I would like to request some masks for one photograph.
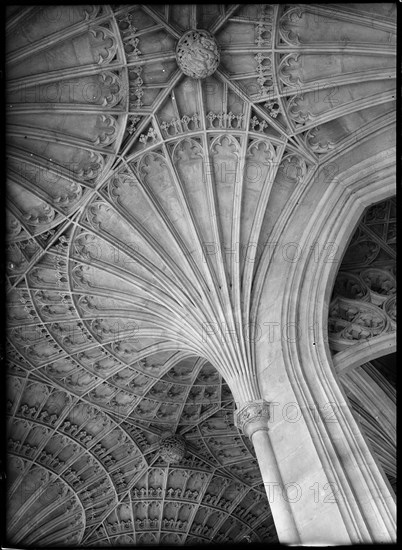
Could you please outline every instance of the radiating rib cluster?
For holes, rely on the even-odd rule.
[[[235,401],[258,398],[253,345],[261,329],[255,321],[266,272],[279,236],[291,212],[323,162],[330,160],[328,183],[338,174],[337,155],[358,140],[365,140],[393,122],[395,91],[395,25],[390,4],[364,11],[357,5],[257,5],[87,6],[10,7],[7,28],[7,229],[8,357],[11,373],[16,376],[16,403],[11,407],[10,434],[21,478],[49,466],[55,443],[46,448],[50,429],[65,450],[64,464],[74,464],[74,445],[67,442],[76,426],[83,439],[96,438],[70,476],[92,487],[80,513],[86,524],[83,540],[89,540],[99,526],[102,540],[116,536],[101,522],[119,500],[113,483],[134,487],[135,474],[149,467],[147,456],[137,455],[136,444],[122,423],[127,417],[137,418],[141,430],[141,414],[157,414],[176,430],[187,414],[189,425],[213,413],[208,408],[215,397],[206,398],[206,409],[185,407],[186,399],[179,391],[176,406],[149,406],[145,396],[181,363],[193,356],[194,376],[207,361],[236,390]],[[176,62],[176,43],[190,29],[206,29],[220,48],[220,65],[212,76],[196,81],[182,73]],[[42,402],[21,400],[24,390],[34,383],[45,385],[48,393],[61,392],[41,420]],[[109,436],[83,431],[91,407],[97,407],[110,425]],[[127,441],[131,459],[112,456],[117,438]],[[199,536],[214,536],[206,517],[199,517]],[[53,543],[70,528],[54,519]],[[161,524],[156,539],[146,521],[139,530],[148,531],[150,542],[163,540]],[[24,436],[38,425],[38,433],[22,451]],[[93,478],[85,475],[93,460],[99,467]],[[281,253],[292,262],[294,243]],[[91,498],[100,493],[102,506],[92,506]],[[113,460],[123,460],[125,467],[119,471]],[[103,475],[110,486],[97,487]],[[134,541],[148,542],[145,534]],[[84,503],[84,488],[77,497]],[[232,540],[241,540],[241,529]],[[19,532],[19,518],[12,528]]]

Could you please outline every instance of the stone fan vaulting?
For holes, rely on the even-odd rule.
[[[264,5],[133,5],[10,7],[7,25],[7,236],[9,472],[9,538],[15,544],[187,544],[196,542],[275,541],[277,536],[253,446],[242,431],[243,417],[232,418],[235,408],[262,398],[260,349],[265,329],[260,309],[273,312],[265,325],[281,319],[262,301],[271,295],[267,275],[278,243],[292,216],[313,205],[315,189],[343,191],[349,184],[341,178],[343,158],[352,165],[371,157],[383,169],[384,196],[372,194],[379,200],[392,194],[393,131],[395,103],[395,25],[392,4]],[[291,269],[304,253],[297,240],[311,220],[304,217],[295,238],[285,241],[280,251],[282,263]],[[348,532],[353,540],[365,540],[365,528],[357,522]],[[319,246],[318,255],[331,253],[324,240]],[[282,286],[298,278],[292,271]]]

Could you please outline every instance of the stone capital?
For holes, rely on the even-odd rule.
[[[237,427],[242,430],[243,433],[250,438],[256,431],[261,430],[268,431],[268,421],[270,417],[269,404],[267,401],[261,399],[244,403],[240,408],[235,411],[234,416],[234,422]]]

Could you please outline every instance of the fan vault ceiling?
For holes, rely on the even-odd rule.
[[[277,537],[252,445],[233,424],[235,401],[230,385],[240,372],[247,382],[239,393],[246,399],[257,385],[253,360],[254,314],[265,273],[268,249],[285,218],[288,201],[308,185],[323,161],[329,160],[328,177],[338,170],[337,155],[355,143],[382,132],[391,144],[395,105],[395,25],[393,4],[265,5],[133,5],[10,7],[7,25],[7,196],[8,401],[9,487],[8,534],[13,544],[58,545],[190,544],[199,542],[276,541]],[[367,217],[360,227],[370,242],[390,255],[387,262],[343,265],[331,312],[344,300],[342,277],[360,277],[361,308],[377,308],[386,330],[391,330],[394,249],[388,235],[376,235]],[[204,28],[211,48],[219,50],[219,64],[199,50],[201,70],[207,63],[209,75],[194,79],[183,72],[200,68],[176,62],[176,44],[186,31]],[[169,464],[160,452],[160,438],[173,433],[184,437],[185,457]],[[330,341],[335,353],[356,336],[348,324],[331,322]],[[369,394],[362,398],[356,371],[343,379],[356,406],[368,404]],[[381,461],[388,475],[395,476],[391,440]],[[366,420],[365,427],[383,434],[395,427]],[[387,298],[367,299],[379,284]],[[387,231],[393,220],[392,200],[387,205]],[[364,240],[359,233],[350,246]]]

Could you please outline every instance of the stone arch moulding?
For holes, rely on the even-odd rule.
[[[352,158],[338,158],[339,165],[346,168],[329,181],[322,181],[319,175],[314,179],[282,230],[274,260],[268,269],[258,305],[258,322],[276,322],[275,311],[281,311],[280,327],[300,327],[295,338],[280,338],[280,342],[268,341],[266,336],[255,344],[256,361],[262,396],[265,400],[288,406],[291,401],[300,408],[301,421],[296,430],[293,421],[272,420],[270,431],[272,443],[280,467],[283,482],[293,482],[295,477],[302,480],[301,488],[313,498],[313,485],[332,487],[332,496],[337,495],[330,505],[315,508],[314,515],[306,514],[307,499],[303,506],[303,498],[291,501],[296,524],[305,541],[317,542],[333,538],[335,543],[382,542],[392,542],[395,536],[395,498],[390,491],[383,472],[379,469],[352,414],[335,373],[327,339],[328,304],[339,265],[356,225],[365,208],[395,194],[394,147],[362,159],[358,144],[355,153],[357,162]],[[314,250],[314,243],[337,243],[337,253],[334,261],[324,261],[311,252],[304,254],[295,262],[280,260],[280,244],[298,241],[302,251]],[[305,230],[300,237],[296,229],[304,226]],[[321,535],[314,533],[319,522]],[[315,217],[310,215],[312,210],[319,214]]]
[[[337,353],[332,359],[334,369],[338,376],[341,376],[351,371],[355,368],[365,363],[383,356],[391,354],[396,352],[396,332],[388,332],[380,335],[370,340],[352,346]]]

